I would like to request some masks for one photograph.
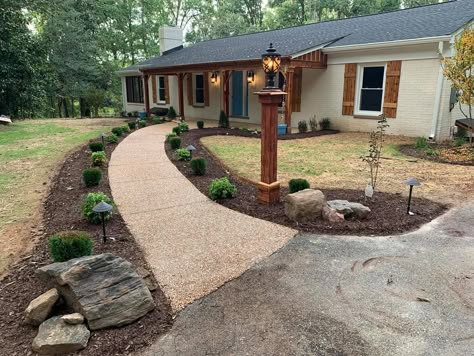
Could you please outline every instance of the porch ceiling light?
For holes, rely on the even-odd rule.
[[[267,80],[267,84],[265,89],[276,89],[274,80],[275,76],[280,70],[281,58],[281,54],[277,53],[271,42],[270,45],[266,52],[267,53],[262,54],[262,61],[263,69],[266,75]]]
[[[248,71],[247,74],[247,82],[250,84],[254,82],[254,77],[255,75],[253,71]]]
[[[211,83],[213,84],[217,83],[217,76],[218,78],[217,72],[212,72],[211,77]]]

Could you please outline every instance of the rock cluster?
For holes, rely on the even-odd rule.
[[[317,218],[322,218],[332,223],[337,223],[352,218],[362,220],[367,218],[371,211],[369,208],[359,203],[351,202],[344,200],[337,200],[327,201],[323,193],[319,190],[310,189],[306,189],[295,193],[287,195],[285,199],[285,214],[292,220],[298,222],[305,222]]]

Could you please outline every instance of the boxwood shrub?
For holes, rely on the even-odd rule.
[[[204,121],[197,121],[197,126],[199,129],[203,129],[204,127]]]
[[[172,149],[176,149],[175,150],[180,148],[181,146],[181,139],[180,139],[176,137],[172,137],[174,138],[170,138],[170,145]]]
[[[227,177],[225,177],[218,179],[214,179],[209,186],[209,195],[210,199],[214,200],[221,199],[232,198],[237,195],[237,188],[231,183]]]
[[[201,176],[205,175],[207,167],[207,161],[203,158],[196,158],[192,160],[191,159],[190,166],[192,170],[195,175]]]
[[[99,224],[101,220],[100,214],[93,212],[93,208],[102,201],[111,205],[114,206],[114,202],[103,192],[99,192],[95,193],[89,193],[85,198],[82,204],[81,208],[82,214],[88,221],[92,223]],[[105,220],[109,220],[112,216],[112,212],[104,214]]]
[[[122,132],[123,133],[128,133],[130,130],[128,126],[129,125],[123,125],[125,126],[121,126]]]
[[[187,124],[183,122],[178,125],[178,126],[181,132],[185,132],[189,131],[189,127],[188,124]]]
[[[178,160],[182,160],[186,161],[190,160],[191,156],[190,151],[189,151],[185,148],[178,148],[180,149],[176,149],[175,153],[178,158]]]
[[[107,162],[107,157],[104,151],[101,151],[97,152],[93,152],[91,155],[92,161],[92,165],[95,166],[104,166]]]
[[[127,124],[130,130],[134,130],[136,127],[136,122],[132,121],[134,122],[128,122],[128,124]]]
[[[86,186],[87,187],[98,186],[102,178],[102,172],[100,169],[96,168],[88,168],[90,169],[86,169],[82,172],[83,178],[83,180]]]
[[[178,125],[176,128],[175,126],[172,130],[172,132],[177,133],[175,134],[179,136],[181,133],[181,129]]]
[[[289,182],[289,190],[290,194],[293,193],[295,193],[302,190],[310,188],[310,186],[309,182],[305,179],[291,179]]]
[[[90,142],[89,145],[89,149],[93,152],[104,151],[104,144],[103,146],[102,142]]]
[[[176,133],[172,132],[166,135],[166,141],[170,141],[171,138],[177,137]]]
[[[142,128],[147,126],[147,121],[143,119],[139,121],[139,126]]]
[[[105,139],[109,144],[113,144],[118,142],[118,137],[114,134],[113,133],[108,135],[107,135]]]
[[[48,241],[50,254],[54,262],[64,262],[72,259],[91,255],[93,248],[93,242],[90,235],[85,232],[79,231],[64,231],[51,236]]]
[[[163,122],[161,118],[159,117],[155,117],[152,119],[152,123],[155,124],[153,125],[160,124]]]
[[[111,132],[117,136],[118,137],[120,137],[121,136],[123,132],[122,127],[115,127],[113,128],[112,128]]]

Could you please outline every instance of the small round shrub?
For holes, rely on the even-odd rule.
[[[191,159],[190,166],[192,170],[195,175],[201,176],[205,175],[207,167],[207,161],[203,158],[196,158],[192,160]]]
[[[99,224],[101,222],[101,218],[100,214],[93,212],[93,208],[99,203],[103,201],[113,206],[115,205],[112,200],[106,194],[101,192],[95,193],[88,193],[83,202],[81,207],[82,215],[90,222],[95,224]],[[105,220],[109,220],[112,216],[112,212],[104,213]]]
[[[289,181],[289,190],[290,194],[295,193],[302,190],[311,188],[309,182],[305,179],[293,179]]]
[[[177,133],[175,134],[179,136],[181,134],[181,130],[179,126],[175,127],[172,129],[172,132]]]
[[[85,169],[82,173],[83,177],[83,181],[87,188],[88,187],[97,186],[100,182],[102,178],[102,172],[100,169],[96,168],[88,168],[90,169]]]
[[[303,120],[298,122],[298,130],[300,133],[304,133],[308,131],[308,126],[306,121]]]
[[[104,151],[104,145],[100,142],[90,142],[89,145],[89,149],[93,152]]]
[[[64,231],[51,236],[48,241],[50,254],[54,262],[64,262],[72,259],[91,255],[93,248],[93,242],[90,235],[85,232],[79,231]]]
[[[330,118],[324,118],[319,121],[319,125],[322,131],[323,130],[329,130],[331,126],[331,122]]]
[[[123,125],[125,126],[121,126],[122,132],[124,133],[128,133],[130,130],[128,126],[129,125]]]
[[[123,132],[122,127],[115,127],[113,128],[112,128],[111,132],[117,136],[118,137],[120,137],[121,136]]]
[[[94,166],[104,166],[107,162],[107,157],[104,151],[100,151],[98,152],[94,152],[91,154],[92,164]]]
[[[178,125],[178,126],[181,132],[185,132],[189,131],[189,127],[188,124],[187,124],[183,122]]]
[[[237,195],[237,188],[231,183],[227,177],[222,178],[213,180],[209,186],[209,196],[212,200],[232,198]]]
[[[166,135],[166,141],[171,141],[169,140],[175,137],[177,137],[176,133],[172,132]]]
[[[107,143],[112,144],[117,143],[118,141],[118,137],[114,134],[113,133],[108,135],[107,135],[105,139]]]
[[[204,127],[204,121],[197,121],[197,126],[199,129],[203,129]]]
[[[181,139],[180,139],[176,137],[170,139],[170,145],[172,149],[176,149],[175,150],[180,148],[181,146]]]
[[[180,149],[176,149],[175,153],[178,158],[178,160],[187,161],[191,159],[191,155],[190,151],[189,151],[185,148],[178,148]]]
[[[218,126],[221,128],[229,128],[229,119],[225,112],[221,110],[219,118]]]
[[[142,128],[147,126],[147,121],[145,120],[139,120],[139,126]]]
[[[128,122],[128,124],[127,124],[130,130],[134,130],[136,127],[136,123],[134,122]]]
[[[163,122],[161,118],[157,117],[155,117],[152,119],[152,123],[155,124],[153,125],[160,124]]]

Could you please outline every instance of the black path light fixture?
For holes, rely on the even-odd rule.
[[[193,151],[197,150],[196,149],[193,145],[190,145],[185,148],[189,151],[190,155],[190,160],[192,159]]]
[[[277,53],[275,48],[274,48],[272,43],[270,43],[269,47],[266,51],[266,53],[262,54],[262,61],[263,69],[265,73],[266,77],[266,86],[262,90],[272,90],[276,89],[274,77],[279,73],[281,62],[281,54]]]
[[[106,238],[105,218],[105,214],[110,212],[113,210],[113,206],[103,201],[102,201],[96,205],[93,209],[93,212],[98,213],[101,215],[102,226],[103,230],[103,242],[106,243],[107,237]]]
[[[410,211],[412,196],[413,187],[415,186],[419,186],[422,184],[415,178],[410,178],[404,181],[403,182],[403,183],[410,186],[408,202],[407,210],[407,214],[410,215],[415,215],[414,213]]]
[[[105,133],[101,133],[100,136],[103,146],[104,152],[105,150],[105,141],[106,135]]]

